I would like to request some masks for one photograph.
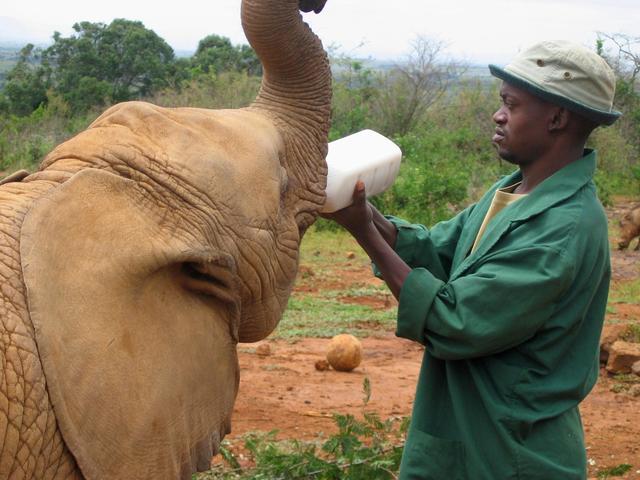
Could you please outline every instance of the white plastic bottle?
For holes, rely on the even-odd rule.
[[[326,158],[328,170],[326,193],[326,201],[321,211],[327,213],[339,210],[351,204],[355,185],[358,180],[362,180],[365,184],[367,197],[376,195],[383,192],[392,185],[398,175],[402,154],[401,150],[395,143],[384,136],[372,130],[363,130],[328,144],[328,154]]]

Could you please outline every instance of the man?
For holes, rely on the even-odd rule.
[[[517,172],[495,184],[478,203],[469,207],[455,217],[430,229],[392,217],[384,217],[366,201],[363,183],[356,185],[353,205],[329,216],[351,232],[373,261],[399,303],[396,335],[423,343],[425,350],[410,427],[400,470],[400,479],[531,479],[586,479],[586,454],[578,406],[596,382],[598,371],[598,347],[608,293],[610,266],[606,218],[592,182],[597,153],[584,149],[587,138],[595,126],[613,123],[620,114],[612,109],[615,79],[612,71],[596,53],[567,42],[542,42],[521,53],[504,69],[490,65],[491,73],[503,81],[500,93],[502,104],[492,117],[497,126],[492,140],[502,158],[518,166]]]

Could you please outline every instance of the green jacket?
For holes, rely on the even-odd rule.
[[[596,163],[595,151],[586,151],[584,156],[539,184],[528,196],[506,207],[490,223],[475,253],[468,254],[496,190],[521,180],[519,171],[497,183],[476,205],[471,206],[449,221],[440,223],[430,229],[390,217],[398,231],[395,250],[413,269],[401,288],[396,335],[422,343],[425,349],[409,431],[400,471],[400,479],[472,480],[527,479],[586,479],[586,454],[578,406],[597,381],[599,341],[609,288],[610,264],[606,216],[598,200],[592,179]]]

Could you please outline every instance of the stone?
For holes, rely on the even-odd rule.
[[[330,369],[329,361],[322,359],[321,360],[317,360],[315,363],[315,369],[318,371],[326,371]]]
[[[609,347],[609,355],[606,366],[607,371],[614,374],[623,373],[630,373],[634,364],[640,361],[640,344],[617,340]]]
[[[640,361],[638,361],[633,364],[631,368],[633,374],[640,376]]]
[[[604,325],[600,341],[600,361],[602,364],[606,364],[609,356],[609,352],[611,345],[622,337],[627,331],[629,327],[629,324],[622,323],[620,324],[608,324]]]
[[[257,355],[265,357],[271,355],[271,348],[269,344],[267,343],[263,343],[259,345],[258,345],[255,350]]]
[[[360,341],[354,336],[350,334],[340,334],[333,337],[329,345],[326,357],[331,367],[338,371],[350,371],[357,367],[360,363],[362,358],[362,346]]]

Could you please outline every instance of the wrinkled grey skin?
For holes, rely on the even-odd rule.
[[[106,112],[89,130],[52,151],[35,174],[17,173],[0,184],[0,359],[0,479],[152,478],[143,473],[132,471],[102,473],[76,450],[92,440],[75,438],[62,418],[50,393],[62,389],[48,380],[49,367],[40,355],[51,347],[43,344],[43,328],[34,325],[30,308],[42,295],[25,287],[24,270],[37,280],[39,271],[25,260],[25,237],[38,246],[38,226],[31,225],[27,236],[22,227],[33,211],[41,209],[43,200],[65,198],[58,194],[88,169],[125,179],[127,188],[144,193],[150,204],[162,205],[165,223],[174,216],[181,222],[174,235],[184,231],[185,254],[195,279],[199,272],[214,275],[219,265],[210,267],[188,257],[189,241],[216,249],[237,275],[239,284],[229,283],[239,315],[237,330],[230,329],[228,341],[254,341],[264,337],[277,326],[296,275],[299,243],[306,229],[313,223],[324,200],[326,173],[325,158],[330,109],[330,69],[320,42],[301,20],[298,9],[319,12],[327,0],[242,0],[242,23],[248,38],[263,63],[265,72],[261,89],[253,105],[234,113],[211,114],[223,124],[229,119],[255,118],[256,125],[267,124],[264,145],[278,149],[279,169],[277,175],[279,198],[276,205],[265,205],[260,225],[251,225],[251,212],[244,211],[252,201],[245,192],[245,202],[219,198],[221,177],[212,175],[206,162],[193,163],[188,141],[182,156],[162,152],[163,144],[172,145],[172,120],[197,127],[197,115],[209,115],[200,111],[162,109],[141,103],[119,105]],[[114,125],[126,125],[132,132],[131,140],[143,134],[155,150],[145,150],[145,145],[129,144],[126,137],[117,145],[107,142],[101,146],[102,132],[112,131]],[[193,455],[173,470],[156,473],[153,478],[189,478],[191,471],[208,467]],[[206,449],[214,449],[228,429],[231,409],[227,404],[217,423],[208,426],[211,433]],[[222,392],[234,398],[237,391],[237,358],[227,359],[234,369],[215,381],[231,392]],[[193,287],[215,297],[218,285]],[[191,142],[197,143],[197,128],[190,128]],[[165,132],[152,129],[153,125],[169,125]],[[171,444],[172,438],[157,438],[159,444]],[[214,318],[224,320],[226,313],[212,312]],[[55,272],[47,271],[52,283],[56,286]],[[44,322],[57,321],[40,312]],[[232,158],[223,168],[236,168]],[[112,467],[128,460],[115,458]],[[146,451],[134,452],[144,460]],[[104,380],[95,375],[96,387]],[[119,395],[133,392],[115,392],[115,404]],[[235,149],[225,145],[226,154]],[[210,375],[215,376],[215,366],[211,367]],[[233,183],[223,187],[233,191]],[[152,131],[140,133],[146,126]],[[154,463],[152,451],[148,461]],[[120,438],[109,439],[117,444]]]

